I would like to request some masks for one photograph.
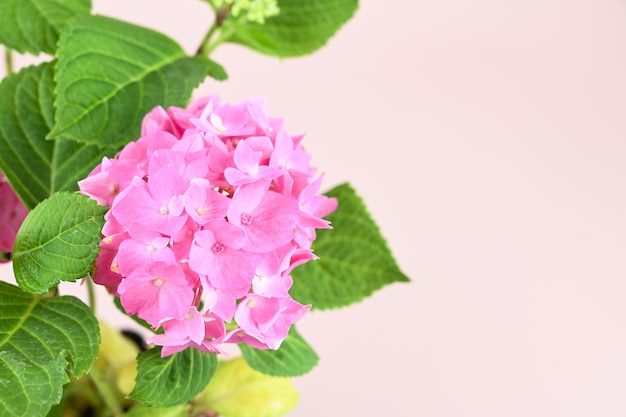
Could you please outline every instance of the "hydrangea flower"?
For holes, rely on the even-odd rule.
[[[27,209],[11,187],[4,175],[0,171],[0,252],[8,253],[12,252],[17,233],[23,221],[28,213]],[[7,262],[7,259],[0,258],[0,262]]]
[[[277,349],[286,337],[292,324],[302,318],[310,308],[292,299],[288,292],[293,282],[290,272],[297,266],[316,258],[311,249],[317,229],[331,227],[323,217],[335,210],[337,201],[319,194],[321,178],[310,165],[311,156],[301,146],[302,136],[291,136],[285,130],[281,119],[267,117],[264,99],[252,98],[231,106],[214,95],[193,101],[188,108],[154,108],[144,119],[141,137],[128,145],[114,158],[105,158],[79,185],[82,192],[110,209],[107,214],[93,280],[118,296],[126,311],[145,320],[155,329],[162,328],[164,332],[148,340],[162,347],[162,355],[166,356],[190,347],[219,354],[222,343],[245,343],[260,349]]]

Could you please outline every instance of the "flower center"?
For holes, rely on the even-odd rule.
[[[156,278],[153,282],[154,285],[158,287],[162,286],[164,284],[164,280],[161,278]]]
[[[246,225],[250,225],[252,222],[253,218],[250,214],[244,213],[242,213],[240,217],[240,220],[241,224]]]
[[[220,243],[215,243],[212,248],[213,253],[218,254],[219,254],[224,251],[224,246]]]

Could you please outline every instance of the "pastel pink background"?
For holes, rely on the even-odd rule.
[[[326,189],[349,180],[365,200],[411,283],[389,286],[362,303],[339,311],[311,313],[298,327],[322,360],[311,374],[294,380],[301,392],[301,402],[291,416],[567,417],[626,416],[626,186],[626,2],[618,0],[494,0],[382,1],[364,0],[357,14],[324,49],[309,57],[279,61],[230,44],[219,48],[212,57],[225,66],[231,78],[225,83],[206,81],[197,94],[217,93],[231,103],[252,95],[267,95],[271,115],[285,117],[290,132],[306,132],[305,144],[314,156],[314,164],[326,174]],[[94,11],[165,31],[192,53],[212,19],[207,6],[198,0],[94,0]],[[99,302],[100,314],[119,324],[127,324],[104,296]],[[84,289],[73,286],[67,290],[84,296]]]

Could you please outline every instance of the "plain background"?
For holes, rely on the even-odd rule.
[[[267,96],[271,115],[285,118],[290,133],[306,132],[305,144],[319,170],[325,173],[325,189],[349,180],[366,202],[411,283],[390,285],[360,304],[336,311],[310,313],[298,327],[321,357],[321,363],[309,374],[295,380],[302,398],[292,416],[565,417],[626,415],[626,268],[624,264],[626,244],[626,116],[626,3],[622,0],[496,0],[364,1],[356,15],[322,50],[309,57],[279,61],[231,44],[219,48],[212,57],[224,65],[231,78],[223,84],[208,80],[196,94],[218,93],[231,104],[253,95]],[[190,53],[196,49],[211,19],[208,7],[198,0],[94,0],[94,11],[165,31]],[[126,324],[104,296],[99,303],[100,314],[119,324]],[[84,295],[83,288],[69,290]]]

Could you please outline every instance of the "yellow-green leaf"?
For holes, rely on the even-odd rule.
[[[214,410],[224,417],[277,417],[285,415],[296,406],[299,395],[289,378],[273,377],[258,372],[249,367],[242,357],[231,360],[218,363],[218,367],[216,373],[204,392],[196,400],[196,410]]]

